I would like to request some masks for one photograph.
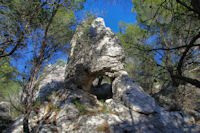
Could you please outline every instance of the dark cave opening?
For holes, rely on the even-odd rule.
[[[100,76],[96,78],[93,82],[91,89],[91,93],[95,95],[96,95],[98,100],[102,100],[111,99],[113,95],[112,92],[112,83],[110,78],[106,76]]]

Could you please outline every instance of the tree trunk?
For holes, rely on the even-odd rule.
[[[24,115],[23,124],[23,132],[26,133],[30,133],[29,126],[29,120],[28,122],[29,118],[29,115],[31,114],[28,113]]]

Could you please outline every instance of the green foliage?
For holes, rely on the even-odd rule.
[[[23,112],[22,113],[23,109],[23,106],[19,103],[18,102],[15,106],[17,107],[15,108],[14,109],[11,105],[11,110],[12,108],[11,113],[11,118],[14,119],[20,116]]]
[[[72,37],[74,32],[71,28],[75,23],[75,19],[74,12],[71,10],[66,11],[65,8],[59,8],[54,18],[49,30],[49,37],[51,41],[51,45],[57,45],[60,50],[64,51],[64,50],[68,51],[65,49],[63,49],[63,45],[64,46],[69,42]]]
[[[135,24],[126,24],[122,22],[120,22],[120,31],[121,31],[118,35],[119,38],[122,44],[125,48],[126,56],[127,57],[125,66],[126,70],[129,74],[129,75],[134,81],[139,82],[139,83],[145,90],[149,90],[153,87],[155,78],[157,77],[159,69],[154,58],[154,53],[150,53],[144,52],[147,50],[151,48],[152,47],[148,40],[148,39],[150,35],[148,33],[147,35],[147,30],[141,28]]]
[[[13,119],[20,115],[22,112],[22,105],[20,103],[20,97],[21,87],[18,81],[16,81],[16,76],[17,78],[18,73],[17,69],[10,64],[10,59],[8,58],[1,58],[0,61],[0,101],[12,102],[11,103],[11,105],[9,105],[10,117]]]
[[[63,67],[68,63],[66,61],[62,59],[58,59],[56,63],[55,62],[55,66],[58,65],[59,66],[63,66]]]
[[[9,100],[10,97],[17,96],[20,90],[20,86],[18,82],[16,80],[15,82],[15,77],[16,77],[18,73],[15,67],[13,67],[10,65],[10,61],[9,58],[2,58],[4,59],[0,59],[0,101],[5,100]]]
[[[106,110],[108,110],[106,105],[104,104],[101,111],[105,113],[108,111]]]
[[[32,31],[39,27],[41,28],[44,24],[46,24],[48,20],[48,16],[50,12],[45,8],[42,7],[42,4],[40,0],[2,0],[4,1],[0,1],[0,31],[1,29],[0,36],[0,44],[1,44],[0,48],[1,52],[0,55],[3,55],[12,51],[12,49],[15,53],[19,47],[24,48],[27,46],[26,38],[28,38],[28,34],[31,34]],[[15,50],[14,50],[15,46],[17,46]]]
[[[140,22],[145,22],[148,26],[151,25],[152,21],[151,17],[152,18],[157,17],[164,23],[168,23],[172,16],[171,11],[163,7],[172,6],[170,5],[177,3],[173,1],[172,2],[174,3],[166,2],[162,1],[164,0],[132,0],[134,6],[133,11],[137,13],[137,20]],[[154,15],[156,14],[157,16]]]
[[[33,108],[37,108],[41,106],[42,102],[42,100],[36,100],[33,104]]]
[[[109,77],[105,76],[103,76],[103,81],[101,82],[111,84],[111,79]]]
[[[100,103],[105,103],[105,100],[102,99],[98,101],[102,102]]]
[[[87,113],[88,113],[88,111],[85,106],[82,105],[77,101],[76,100],[71,102],[74,104],[75,104],[75,105],[79,110],[81,115],[83,115]]]
[[[5,0],[4,2],[0,2],[2,8],[7,9],[5,10],[1,10],[2,15],[3,14],[10,19],[14,20],[15,23],[21,22],[25,22],[32,23],[30,24],[34,27],[41,25],[41,22],[45,22],[46,20],[46,16],[48,15],[48,11],[47,10],[43,8],[39,8],[41,5],[41,1],[39,0],[29,0],[31,1],[23,0]]]
[[[23,111],[28,117],[23,119],[27,121],[32,109],[34,93],[38,87],[38,78],[44,67],[55,56],[56,52],[66,52],[69,48],[68,44],[71,39],[74,32],[74,27],[76,23],[75,17],[74,13],[79,10],[83,9],[83,4],[86,0],[52,0],[54,1],[48,0],[0,0],[0,31],[0,59],[4,59],[6,57],[15,57],[16,61],[19,60],[23,60],[24,69],[22,73],[22,82],[23,86],[22,90],[25,95],[23,103],[26,103],[26,105],[22,105]],[[12,89],[18,90],[18,83],[14,81],[14,75],[12,76],[8,75],[13,71],[13,67],[10,67],[10,64],[5,64],[4,66],[0,66],[4,69],[0,73],[0,80],[1,86],[0,90],[4,98],[7,97],[7,93],[13,92]],[[24,124],[23,127],[25,132],[28,132],[29,128],[28,124]],[[18,108],[19,103],[13,104]],[[54,110],[58,110],[57,108]]]
[[[3,55],[9,56],[17,53],[21,55],[20,50],[26,50],[28,44],[32,44],[33,49],[37,50],[40,45],[42,40],[48,42],[49,47],[46,49],[54,49],[51,51],[60,50],[66,51],[66,45],[71,38],[74,32],[73,26],[75,26],[75,17],[74,13],[79,10],[83,9],[83,4],[86,0],[64,0],[60,3],[59,0],[52,1],[46,0],[43,1],[39,0],[4,0],[0,2],[0,28],[1,32],[0,33],[0,56]],[[45,35],[41,34],[45,32]],[[49,53],[53,55],[53,52]]]
[[[92,21],[95,19],[95,16],[88,14],[87,18],[85,18],[84,22],[78,27],[81,28],[83,33],[82,32],[82,36],[81,37],[85,40],[83,41],[88,41],[86,42],[90,41],[89,29],[90,31]]]
[[[147,49],[149,45],[148,43],[145,39],[149,38],[148,37],[148,34],[146,34],[147,32],[146,30],[142,29],[138,26],[135,24],[128,24],[121,22],[119,23],[120,27],[120,31],[121,31],[118,35],[119,38],[123,46],[125,47],[127,56],[129,57],[140,52],[140,49],[143,50],[145,46]],[[133,51],[134,49],[134,53]]]
[[[173,49],[174,47],[180,47],[188,44],[193,37],[198,34],[198,30],[200,26],[200,21],[196,15],[191,12],[187,12],[187,8],[180,4],[176,1],[166,0],[168,1],[160,0],[132,0],[134,7],[133,12],[137,13],[137,23],[133,24],[127,24],[120,21],[120,32],[118,36],[125,48],[127,56],[127,61],[126,68],[129,73],[134,80],[139,82],[145,89],[152,88],[153,84],[163,83],[168,82],[172,82],[176,85],[181,83],[180,80],[174,79],[173,75],[180,74],[180,68],[184,76],[187,72],[191,70],[198,66],[197,64],[200,64],[199,59],[196,57],[199,56],[199,51],[191,48],[186,56],[181,68],[179,66],[181,57],[184,49]],[[186,5],[190,6],[190,3],[187,1],[183,1]],[[159,50],[152,50],[152,49],[162,48]],[[161,49],[169,49],[173,48],[165,51]]]
[[[61,109],[62,108],[56,107],[54,108],[54,112],[59,112]]]

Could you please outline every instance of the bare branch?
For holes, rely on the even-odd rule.
[[[200,15],[200,12],[192,8],[185,3],[179,0],[176,0],[176,2],[187,8],[189,11],[193,11],[195,13]]]
[[[166,51],[164,50],[169,51],[173,50],[182,49],[188,47],[188,45],[184,45],[182,46],[171,48],[160,48],[147,50],[145,51],[151,52],[152,51],[161,50]],[[193,45],[191,46],[193,47],[200,46],[200,44],[195,44]]]
[[[0,55],[0,58],[9,56],[13,54],[17,49],[23,40],[24,38],[24,36],[28,27],[29,23],[28,22],[25,26],[24,31],[23,29],[23,33],[22,31],[21,34],[15,46],[14,47],[9,53]]]
[[[200,39],[200,31],[197,35],[192,38],[190,42],[187,46],[180,59],[178,63],[177,69],[180,76],[182,73],[182,68],[184,61],[185,58],[188,52],[194,45],[194,44],[199,37]]]
[[[199,88],[200,88],[200,81],[196,79],[194,79],[180,75],[173,75],[174,78],[184,81],[193,85]]]

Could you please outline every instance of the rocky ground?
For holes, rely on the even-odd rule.
[[[31,125],[32,132],[48,133],[52,133],[56,132],[60,133],[65,132],[83,133],[94,132],[119,133],[130,132],[134,132],[138,133],[142,132],[153,133],[170,133],[174,132],[178,133],[189,132],[199,132],[200,128],[196,125],[192,123],[187,115],[183,112],[170,112],[166,111],[162,108],[153,103],[155,106],[150,105],[146,106],[142,103],[149,102],[144,99],[138,99],[138,101],[134,101],[126,102],[126,100],[120,101],[112,99],[108,99],[104,101],[99,101],[92,95],[82,90],[68,90],[60,87],[57,91],[54,90],[48,95],[40,102],[36,103],[36,107],[32,112],[30,121]],[[23,114],[15,122],[10,129],[5,131],[5,133],[9,132],[16,133],[22,132],[22,124]],[[128,99],[134,96],[138,97],[143,94],[136,93],[133,91],[128,91],[129,96],[131,96],[126,98]],[[138,90],[137,85],[132,84],[132,90]]]

